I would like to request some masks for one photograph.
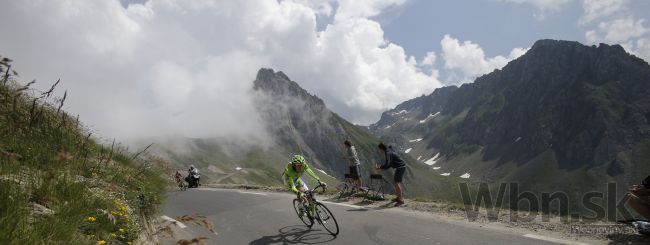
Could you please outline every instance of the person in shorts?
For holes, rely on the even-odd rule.
[[[355,148],[349,140],[344,140],[344,144],[346,148],[346,156],[343,157],[347,160],[348,160],[349,164],[349,174],[353,177],[354,181],[354,185],[358,188],[362,187],[361,178],[360,163],[357,152]]]
[[[406,169],[406,165],[402,158],[398,154],[391,146],[387,146],[383,143],[379,143],[378,148],[380,154],[384,155],[385,159],[384,164],[380,166],[376,166],[377,169],[383,169],[385,170],[391,167],[395,169],[394,176],[394,184],[395,192],[397,196],[393,201],[395,201],[396,205],[400,205],[404,204],[402,189],[402,183],[404,174]]]

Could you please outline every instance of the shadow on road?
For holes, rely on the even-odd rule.
[[[316,244],[328,242],[334,240],[336,237],[326,232],[323,232],[320,230],[315,229],[313,230],[305,226],[299,225],[291,226],[284,227],[278,230],[279,233],[276,235],[268,236],[264,236],[249,243],[250,245],[283,244]]]
[[[349,211],[362,212],[366,212],[370,210],[366,208],[357,208],[355,209],[349,209],[345,211]]]
[[[350,204],[360,206],[363,208],[350,209],[345,211],[362,211],[379,210],[388,209],[396,207],[393,202],[389,202],[383,203],[385,201],[377,201],[361,200],[363,201],[354,202]],[[342,200],[337,198],[330,198],[324,200],[327,201],[337,203],[346,203],[350,201],[349,199]],[[377,204],[377,206],[376,206],[372,204]]]
[[[650,244],[650,237],[639,234],[609,234],[611,235],[607,235],[607,237],[610,241],[609,240],[609,244]]]

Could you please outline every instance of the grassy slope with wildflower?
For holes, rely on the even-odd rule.
[[[164,162],[146,154],[132,154],[114,145],[102,145],[93,140],[88,129],[83,128],[78,119],[61,110],[67,95],[57,99],[51,95],[57,83],[47,92],[38,92],[28,87],[32,84],[20,85],[16,80],[18,74],[11,67],[11,60],[0,57],[0,244],[41,244],[46,243],[69,244],[130,244],[142,234],[145,222],[155,213],[167,185],[162,177]]]

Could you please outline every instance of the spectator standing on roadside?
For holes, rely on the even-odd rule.
[[[400,205],[404,204],[402,188],[402,184],[403,176],[405,172],[406,168],[406,164],[403,160],[391,146],[387,146],[383,143],[379,143],[378,148],[380,154],[384,155],[385,159],[384,164],[380,166],[376,165],[376,169],[383,169],[385,170],[391,167],[395,169],[394,176],[394,183],[395,192],[397,196],[393,201],[395,201],[396,205]]]
[[[348,160],[349,164],[349,174],[353,176],[354,182],[357,188],[360,188],[362,185],[361,178],[360,163],[357,152],[355,148],[349,140],[344,140],[344,144],[346,148],[346,156],[343,157],[347,160]]]

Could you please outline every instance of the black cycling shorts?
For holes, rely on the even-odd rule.
[[[394,178],[394,182],[399,182],[401,183],[403,179],[404,174],[406,169],[406,167],[402,167],[400,168],[396,168],[395,171]]]
[[[349,172],[352,177],[353,175],[353,179],[360,179],[359,169],[359,165],[354,165],[356,166],[350,166],[349,168]]]

